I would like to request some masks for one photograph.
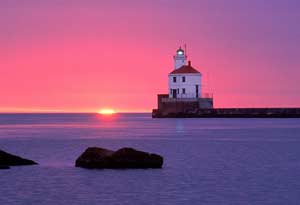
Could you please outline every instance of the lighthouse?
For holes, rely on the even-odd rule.
[[[179,48],[176,52],[176,53],[173,58],[174,58],[174,69],[178,69],[184,65],[186,65],[187,57],[184,50],[180,47]]]
[[[198,70],[193,67],[192,66],[191,61],[188,61],[188,64],[186,64],[187,60],[187,57],[184,50],[180,47],[179,48],[174,56],[174,69],[173,71],[169,73],[168,77],[169,93],[169,98],[174,98],[178,99],[187,98],[201,98],[202,94],[202,86],[201,79],[202,75]]]
[[[198,112],[209,109],[213,109],[213,98],[211,94],[202,94],[202,75],[197,69],[193,67],[191,61],[187,60],[186,50],[179,47],[173,57],[174,61],[174,66],[172,70],[168,75],[168,93],[162,94],[157,94],[157,109],[153,109],[152,116],[155,117],[165,117],[188,116],[196,116]]]

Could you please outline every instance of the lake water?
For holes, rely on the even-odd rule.
[[[210,204],[252,204],[286,204],[293,205],[300,204],[300,119],[152,119],[150,114],[119,114],[111,116],[102,116],[98,114],[1,114],[0,119],[0,149],[37,161],[40,165],[34,166],[22,166],[0,171],[0,204],[113,204]],[[164,156],[164,169],[128,170],[88,170],[74,167],[74,163],[77,157],[89,146],[96,146],[114,149],[129,146],[146,151],[160,154]]]

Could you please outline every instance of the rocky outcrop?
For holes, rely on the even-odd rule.
[[[86,149],[84,153],[76,160],[75,167],[91,168],[90,169],[96,168],[101,169],[105,168],[114,169],[139,168],[162,168],[163,162],[163,157],[159,155],[136,150],[132,148],[122,148],[116,151],[100,148],[95,147],[91,147]]]
[[[33,165],[37,164],[37,163],[31,160],[25,159],[18,156],[7,153],[1,150],[0,151],[0,169],[5,169],[9,168],[9,166],[28,165]]]
[[[4,165],[0,165],[0,169],[9,169],[9,166]]]

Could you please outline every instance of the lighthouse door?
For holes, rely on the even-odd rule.
[[[177,98],[177,90],[176,89],[172,89],[172,96],[173,98]]]
[[[196,98],[200,97],[199,96],[199,85],[196,85]]]

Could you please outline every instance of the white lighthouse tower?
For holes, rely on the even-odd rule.
[[[174,66],[175,68],[168,76],[169,94],[169,98],[183,99],[184,98],[194,99],[201,98],[202,96],[202,84],[201,79],[202,75],[199,71],[192,67],[191,62],[190,60],[186,65],[187,57],[185,54],[185,52],[181,47],[176,51],[176,55],[174,57]]]
[[[187,57],[185,54],[185,52],[180,46],[179,48],[176,52],[176,55],[174,55],[174,69],[177,69],[183,66],[184,65],[186,65]]]
[[[153,109],[152,116],[155,117],[171,117],[202,116],[201,112],[205,109],[213,109],[213,96],[207,93],[203,94],[202,91],[202,74],[196,69],[192,67],[191,61],[187,62],[187,58],[186,51],[180,47],[176,50],[176,54],[174,56],[174,70],[168,74],[168,93],[162,94],[158,94],[157,99],[157,109]],[[204,116],[206,112],[212,114],[213,112],[208,111],[203,112]]]

